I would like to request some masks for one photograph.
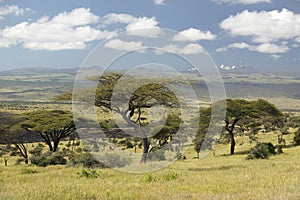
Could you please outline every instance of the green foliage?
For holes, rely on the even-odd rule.
[[[48,152],[48,153],[41,155],[35,155],[31,156],[30,160],[32,164],[42,167],[45,167],[49,165],[64,165],[68,162],[67,161],[60,153],[56,152],[57,153]]]
[[[29,153],[35,156],[40,156],[42,152],[43,149],[44,148],[38,145],[33,149],[28,151]]]
[[[94,157],[91,153],[75,154],[73,153],[68,156],[69,164],[69,165],[74,166],[81,166],[89,168],[97,167],[104,168],[105,166],[97,160]]]
[[[179,179],[178,178],[178,174],[175,172],[168,172],[168,173],[164,175],[164,179],[167,181],[171,181]]]
[[[158,180],[157,177],[154,176],[150,174],[145,174],[144,176],[144,180],[143,178],[144,182],[148,183],[155,182]]]
[[[200,114],[198,130],[194,140],[194,150],[198,153],[200,152],[202,145],[204,141],[205,136],[208,130],[210,121],[211,119],[211,107],[207,107],[209,108],[204,108],[200,110]],[[191,123],[195,123],[195,118],[194,121]],[[209,148],[211,147],[207,147],[205,148]]]
[[[124,158],[117,154],[111,153],[107,153],[101,158],[99,159],[105,161],[103,164],[108,167],[113,167],[111,168],[118,167],[122,167],[126,166],[129,162]]]
[[[38,171],[34,169],[30,168],[22,168],[22,174],[33,174],[38,173]]]
[[[70,125],[73,121],[73,116],[71,112],[70,111],[56,110],[38,110],[40,111],[35,111],[27,113],[22,114],[27,119],[21,123],[22,127],[23,127],[32,131],[43,132],[52,132],[56,130],[59,130]]]
[[[160,150],[157,150],[149,152],[148,157],[149,160],[152,161],[159,161],[166,160],[166,158],[164,153],[165,152]]]
[[[267,128],[268,127],[281,127],[283,123],[282,117],[282,113],[272,104],[265,100],[259,99],[255,101],[249,101],[242,99],[226,99],[226,114],[224,122],[217,122],[215,123],[225,124],[223,130],[222,137],[218,139],[223,142],[228,142],[229,139],[231,143],[231,154],[234,154],[235,142],[234,137],[235,133],[235,129],[237,126],[247,128],[251,133],[251,139],[256,137],[252,135],[255,135],[258,131],[260,126],[263,125]],[[210,107],[200,111],[200,121],[199,125],[198,132],[194,140],[194,148],[197,153],[199,153],[209,126],[211,118],[211,112],[212,108],[218,108],[219,104],[221,106],[223,101],[217,102]],[[212,143],[213,138],[208,138]]]
[[[63,157],[61,153],[55,152],[54,154],[53,152],[49,159],[49,164],[52,165],[65,165],[67,162],[67,160]]]
[[[245,158],[249,160],[252,159],[267,159],[271,156],[276,154],[274,145],[271,143],[257,143],[257,145],[253,148],[251,148],[247,157]]]
[[[300,145],[300,129],[299,129],[295,132],[294,141],[295,146],[296,145]]]
[[[41,155],[39,156],[31,156],[30,160],[31,162],[31,164],[36,165],[40,167],[45,167],[49,165],[49,160],[45,155]]]
[[[81,170],[77,172],[77,175],[80,177],[84,177],[90,179],[94,179],[99,177],[101,175],[94,169],[86,169],[82,168]]]

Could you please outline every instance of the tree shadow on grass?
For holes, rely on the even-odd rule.
[[[249,151],[251,150],[245,150],[243,151],[238,151],[233,154],[235,155],[227,154],[222,154],[219,156],[228,156],[241,155],[245,155],[249,154]]]

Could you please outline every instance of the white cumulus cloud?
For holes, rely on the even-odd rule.
[[[166,0],[154,0],[154,3],[157,5],[165,5],[164,1]]]
[[[25,48],[33,50],[47,50],[52,51],[59,50],[82,49],[86,48],[86,43],[97,40],[111,38],[117,33],[104,30],[99,30],[92,27],[92,25],[99,21],[99,18],[90,11],[90,9],[82,8],[78,8],[68,12],[60,13],[51,19],[47,16],[45,16],[32,23],[28,22],[23,22],[11,27],[7,27],[0,31],[0,47],[10,47],[11,45],[20,44]]]
[[[215,2],[220,3],[238,4],[242,4],[246,5],[249,4],[264,3],[270,3],[273,1],[269,0],[214,0]]]
[[[104,47],[113,49],[122,51],[126,51],[137,50],[143,48],[142,42],[130,41],[130,42],[119,40],[121,39],[114,39],[105,43]]]
[[[105,15],[103,18],[103,23],[106,24],[111,24],[120,23],[127,24],[137,21],[137,18],[131,15],[122,13],[112,13]]]
[[[5,6],[0,7],[0,20],[4,19],[4,16],[10,15],[14,15],[18,16],[22,15],[27,11],[29,11],[28,7],[27,9],[20,8],[16,5],[7,5]]]
[[[161,28],[159,27],[159,23],[156,18],[157,17],[136,17],[128,14],[118,13],[111,13],[103,17],[103,24],[106,25],[116,24],[120,23],[126,25],[125,29],[129,35],[138,36],[142,37],[157,38],[162,32]]]
[[[181,47],[180,47],[176,44],[172,44],[164,46],[162,49],[162,50],[157,51],[157,54],[161,54],[166,52],[167,51],[172,52],[176,54],[190,55],[193,54],[204,53],[205,51],[203,47],[201,45],[192,43],[185,46]]]
[[[99,17],[93,14],[90,10],[91,9],[82,8],[78,8],[68,13],[69,12],[66,12],[60,13],[51,20],[53,23],[70,25],[74,26],[78,26],[91,24],[95,23],[99,21]]]
[[[158,22],[155,17],[150,18],[144,17],[140,18],[138,18],[137,21],[131,23],[127,25],[126,30],[127,32],[128,30],[128,34],[131,35],[143,37],[157,38],[161,33],[162,31],[158,25]]]
[[[173,40],[176,41],[187,41],[192,40],[196,41],[205,40],[214,40],[218,37],[217,36],[213,34],[209,31],[204,31],[197,29],[193,28],[189,28],[191,29],[187,29],[180,32],[178,34],[174,36]]]
[[[248,50],[257,52],[261,53],[274,54],[285,53],[289,51],[291,49],[285,45],[287,44],[282,43],[284,44],[279,45],[271,43],[265,43],[257,45],[250,45],[246,43],[242,42],[240,43],[235,43],[231,44],[226,47],[223,47],[216,50],[217,52],[226,52],[228,48],[229,49],[248,49]],[[222,48],[222,51],[221,50]]]
[[[275,60],[277,60],[281,58],[281,55],[273,54],[269,56]]]
[[[220,23],[220,27],[225,30],[229,32],[232,36],[251,36],[253,41],[253,42],[264,43],[272,42],[280,40],[295,39],[298,41],[300,37],[300,14],[294,13],[286,9],[282,9],[281,11],[276,10],[270,11],[259,11],[261,12],[254,11],[250,11],[246,10],[240,13],[231,16],[226,19]]]

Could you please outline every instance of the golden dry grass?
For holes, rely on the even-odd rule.
[[[290,146],[284,149],[284,154],[272,157],[268,160],[246,160],[243,151],[247,150],[251,145],[245,142],[246,138],[239,137],[237,140],[237,155],[232,156],[228,156],[228,145],[219,145],[215,146],[216,156],[209,154],[206,158],[200,159],[193,159],[194,153],[191,147],[186,153],[187,160],[176,162],[170,166],[161,170],[144,174],[130,174],[111,169],[96,169],[100,176],[94,179],[90,179],[83,177],[79,177],[77,173],[82,169],[62,166],[51,166],[44,168],[20,165],[12,165],[11,161],[9,167],[0,166],[0,199],[70,199],[168,199],[290,199],[300,199],[300,146],[296,147]],[[259,136],[261,141],[268,140],[275,143],[277,134],[275,132]],[[31,174],[24,173],[24,169],[29,169],[36,170],[37,173]],[[287,141],[292,140],[292,134],[286,136]],[[146,167],[142,163],[139,167]]]

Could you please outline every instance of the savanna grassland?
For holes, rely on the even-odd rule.
[[[123,172],[117,169],[101,168],[86,168],[79,166],[73,166],[68,164],[43,167],[39,167],[32,164],[15,164],[20,156],[10,156],[8,152],[0,157],[0,199],[14,199],[18,200],[29,199],[53,199],[57,200],[62,199],[97,199],[101,200],[118,199],[208,199],[279,199],[296,200],[300,199],[300,146],[294,146],[293,137],[298,128],[291,128],[284,134],[285,144],[282,154],[272,156],[268,159],[245,160],[250,149],[255,146],[256,142],[252,141],[246,136],[236,136],[236,150],[234,155],[229,155],[230,144],[216,144],[206,157],[199,159],[195,158],[197,154],[192,145],[183,154],[186,158],[175,162],[167,167],[157,171],[139,174]],[[47,73],[31,70],[31,74],[27,71],[4,72],[0,77],[0,82],[3,86],[0,90],[1,97],[0,111],[18,114],[30,111],[49,110],[71,110],[71,102],[58,102],[53,99],[55,95],[62,94],[72,89],[74,74],[67,71],[52,71]],[[258,74],[248,75],[227,74],[224,78],[227,96],[231,98],[255,99],[260,98],[266,99],[274,104],[285,113],[292,112],[295,116],[299,116],[300,107],[298,90],[300,82],[298,78]],[[278,136],[280,130],[266,132],[260,131],[257,135],[257,142],[270,142],[274,145],[278,145]],[[140,164],[136,167],[149,169],[155,160],[144,164]],[[66,147],[66,141],[62,141],[59,146],[59,151]],[[32,150],[36,143],[28,145],[28,150]],[[4,166],[4,158],[8,158],[7,162],[8,166]],[[191,79],[197,79],[198,77],[191,75]],[[42,152],[48,151],[46,145]],[[140,147],[137,152],[142,152]],[[208,102],[202,102],[204,106]]]
[[[210,153],[207,157],[200,159],[193,159],[194,153],[192,148],[185,153],[188,159],[181,161],[177,161],[168,167],[159,171],[142,174],[131,174],[112,169],[95,169],[97,175],[89,178],[81,175],[83,168],[78,168],[62,166],[50,166],[45,168],[32,166],[18,165],[13,165],[13,160],[9,160],[9,167],[0,166],[0,193],[1,199],[295,199],[299,199],[300,195],[299,187],[300,185],[300,146],[296,147],[290,146],[283,149],[284,154],[271,157],[267,160],[245,160],[245,150],[249,149],[250,144],[245,143],[237,147],[236,155],[232,156],[227,155],[228,151],[228,145],[219,145],[215,146],[215,156]],[[263,140],[276,140],[276,133],[271,133],[261,138]],[[239,144],[246,139],[238,138]],[[140,167],[146,167],[142,163]]]

